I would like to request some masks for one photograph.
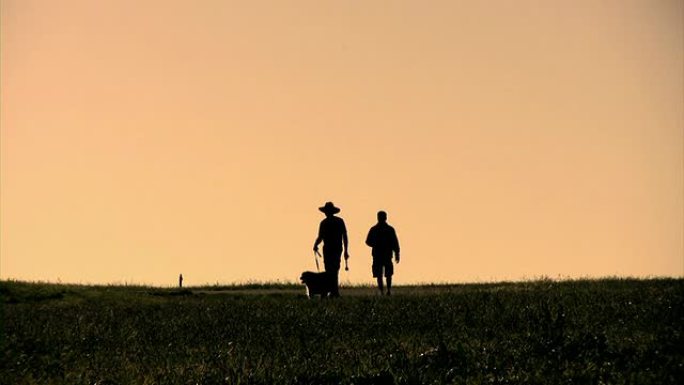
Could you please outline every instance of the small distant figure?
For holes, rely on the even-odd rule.
[[[179,288],[182,288],[183,286],[183,276],[181,273],[179,276]]]
[[[346,225],[343,219],[334,215],[340,212],[340,209],[334,206],[333,202],[326,202],[324,206],[318,209],[327,216],[320,223],[318,234],[313,247],[314,252],[318,253],[318,245],[323,241],[323,255],[325,271],[331,278],[335,289],[331,292],[331,296],[335,297],[339,297],[339,274],[342,252],[344,251],[345,264],[349,257],[348,250],[348,241]]]
[[[378,223],[370,229],[365,243],[372,248],[372,258],[373,256],[372,270],[373,276],[377,278],[377,283],[381,294],[384,294],[383,283],[383,271],[386,278],[387,288],[387,295],[391,295],[391,289],[393,270],[392,256],[394,252],[397,265],[400,261],[400,251],[398,239],[395,231],[393,227],[387,224],[387,213],[380,210],[377,214]]]

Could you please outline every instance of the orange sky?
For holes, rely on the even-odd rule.
[[[341,274],[342,281],[371,282],[370,250],[362,243],[378,209],[385,209],[401,240],[403,261],[397,268],[395,282],[472,281],[552,277],[684,275],[684,14],[682,0],[298,1],[1,0],[0,278],[72,282],[173,284],[181,271],[189,284],[259,280],[296,280],[302,270],[315,269],[311,248],[322,217],[317,208],[330,199],[340,206],[350,234],[351,272]]]

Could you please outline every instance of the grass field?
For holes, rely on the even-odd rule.
[[[610,279],[439,286],[397,287],[393,297],[377,297],[371,287],[343,288],[341,299],[308,301],[299,285],[262,285],[165,289],[136,286],[87,286],[0,282],[2,305],[0,383],[10,384],[388,384],[684,384],[684,279]]]

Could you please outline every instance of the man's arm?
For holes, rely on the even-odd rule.
[[[342,236],[344,251],[344,255],[345,259],[349,259],[348,248],[348,239],[346,227],[346,226],[343,220],[342,223]]]
[[[323,223],[321,222],[320,226],[319,224],[319,229],[318,234],[313,247],[314,252],[317,252],[318,250],[318,245],[322,242],[323,238],[322,237],[322,233]]]
[[[367,246],[372,247],[374,247],[374,242],[373,229],[372,227],[369,231],[365,242]]]
[[[396,236],[396,232],[393,228],[392,230],[393,236],[393,244],[394,242],[393,249],[394,249],[396,262],[399,263],[400,259],[400,248],[397,235]]]

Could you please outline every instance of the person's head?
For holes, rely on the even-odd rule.
[[[377,216],[378,222],[383,223],[385,223],[387,220],[387,213],[384,211],[379,211],[377,214]]]
[[[324,213],[326,217],[330,217],[339,212],[340,212],[340,209],[334,206],[335,205],[331,202],[326,202],[324,206],[323,207],[319,207],[319,210]]]

